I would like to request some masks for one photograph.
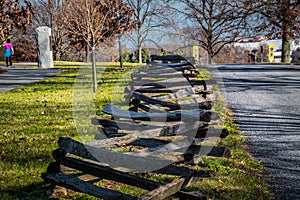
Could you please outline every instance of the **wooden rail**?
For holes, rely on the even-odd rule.
[[[148,65],[140,67],[138,71],[132,74],[130,84],[124,89],[125,99],[130,109],[123,109],[115,105],[107,104],[102,110],[108,116],[96,116],[91,119],[91,125],[98,127],[99,133],[95,135],[95,140],[85,144],[68,137],[61,137],[58,141],[59,148],[52,152],[55,162],[48,165],[47,172],[42,175],[45,181],[104,199],[132,199],[151,200],[164,199],[172,196],[178,199],[207,199],[198,191],[188,191],[186,186],[193,184],[194,180],[215,175],[210,171],[191,168],[197,158],[203,156],[230,157],[230,150],[224,146],[211,146],[202,144],[203,141],[209,140],[213,137],[225,138],[230,133],[225,129],[211,127],[212,122],[219,120],[219,115],[211,110],[215,99],[207,97],[212,92],[207,90],[207,85],[214,84],[212,80],[197,80],[199,70],[193,65],[194,61],[177,55],[169,56],[152,56]],[[139,197],[127,194],[108,188],[101,187],[81,179],[79,175],[63,172],[61,166],[69,167],[82,173],[91,175],[98,178],[112,181],[141,188],[148,192]],[[164,184],[159,181],[155,181],[145,178],[152,174],[164,174],[171,177],[169,182]]]

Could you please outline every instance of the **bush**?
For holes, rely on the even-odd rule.
[[[150,54],[149,50],[147,49],[149,48],[143,47],[142,50],[142,62],[144,63],[148,62],[146,61],[149,60],[151,55]],[[135,62],[138,62],[138,50],[135,51],[136,58]]]
[[[124,53],[122,56],[122,58],[123,62],[136,63],[140,62],[138,60],[138,50],[136,50],[134,54],[129,52]],[[144,47],[143,49],[142,47],[142,62],[145,63],[150,59],[150,53],[148,49],[149,48]]]

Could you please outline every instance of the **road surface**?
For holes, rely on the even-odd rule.
[[[56,74],[61,71],[58,69],[25,69],[9,68],[3,67],[1,68],[6,69],[9,71],[4,73],[0,73],[0,93],[6,92],[18,87],[22,86],[39,81],[47,77],[52,76]]]
[[[246,138],[246,142],[250,148],[251,154],[267,168],[266,177],[270,185],[276,199],[280,200],[287,199],[300,199],[300,66],[270,65],[222,65],[217,67],[219,73],[214,73],[216,77],[222,78],[225,87],[223,93],[225,99],[233,111],[234,118],[239,122],[239,126]]]

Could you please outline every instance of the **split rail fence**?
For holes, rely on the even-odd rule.
[[[198,80],[199,70],[193,65],[193,61],[176,55],[168,56],[152,56],[150,62],[145,66],[140,67],[138,71],[132,74],[130,83],[124,90],[126,102],[131,108],[124,109],[108,103],[102,110],[106,115],[96,116],[91,120],[93,125],[98,127],[100,133],[95,136],[95,141],[85,144],[68,137],[61,137],[58,141],[59,148],[53,151],[54,162],[49,165],[47,171],[42,176],[45,181],[77,191],[104,199],[154,199],[206,199],[200,191],[192,191],[188,189],[196,180],[213,176],[213,172],[194,168],[197,158],[204,156],[230,157],[230,150],[224,146],[207,146],[200,143],[216,137],[224,138],[228,135],[228,131],[224,129],[212,128],[211,124],[219,119],[219,115],[211,110],[215,99],[211,97],[210,85],[214,83],[209,80]],[[94,184],[99,178],[144,189],[148,192],[139,197],[123,193],[119,191]],[[149,176],[159,176],[163,174],[172,177],[165,181],[155,181]],[[96,179],[92,182],[81,179],[82,174],[92,175]],[[77,174],[64,172],[62,166],[79,171]],[[127,152],[120,153],[115,150],[126,149]]]

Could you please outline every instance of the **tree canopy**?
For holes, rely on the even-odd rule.
[[[244,10],[241,6],[240,1],[214,0],[176,0],[169,2],[169,7],[173,10],[177,12],[179,16],[184,16],[186,20],[185,26],[181,28],[181,34],[186,36],[195,41],[202,48],[207,51],[209,58],[209,63],[211,63],[214,56],[216,56],[225,45],[233,43],[239,40],[243,36],[244,36],[248,27],[246,20],[247,11]],[[175,1],[178,4],[174,4]]]
[[[32,16],[33,10],[31,4],[29,0],[25,0],[21,3],[20,0],[1,0],[0,3],[0,39],[2,44],[10,35],[12,30],[15,29],[26,30],[27,25],[31,23]]]
[[[95,51],[95,47],[107,39],[113,37],[117,35],[133,28],[135,24],[132,20],[133,11],[128,5],[123,3],[122,0],[65,0],[64,4],[65,8],[64,14],[63,21],[68,31],[69,38],[74,44],[74,42],[80,45],[86,45],[88,49],[92,49],[93,76],[94,88],[94,92],[97,91],[96,68]]]
[[[247,0],[243,0],[244,8],[256,14],[256,22],[253,28],[258,32],[263,34],[267,34],[271,37],[276,37],[282,38],[282,62],[290,62],[290,38],[299,35],[300,31],[300,1],[290,0],[271,0],[265,1]]]

